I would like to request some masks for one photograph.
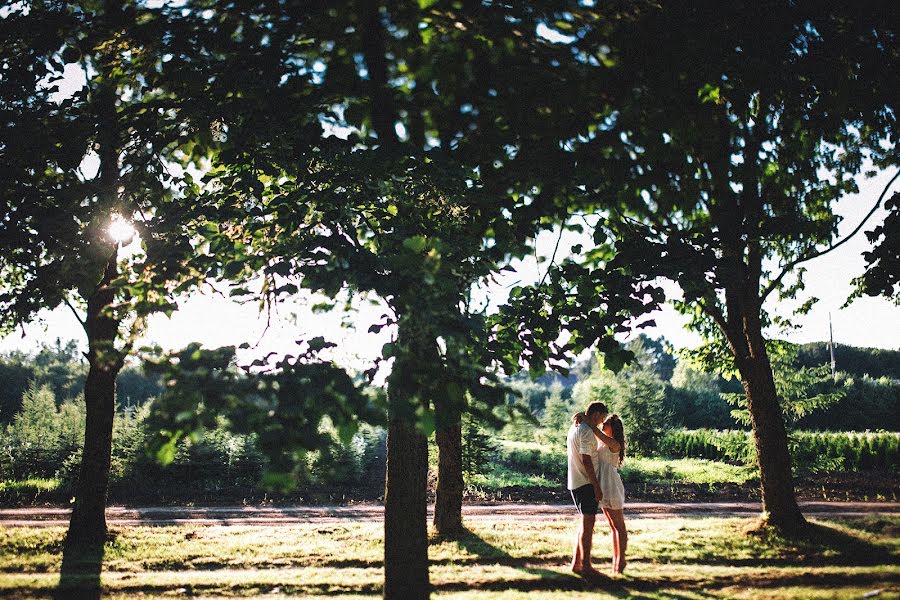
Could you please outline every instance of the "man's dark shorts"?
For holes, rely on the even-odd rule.
[[[581,515],[596,515],[598,512],[598,505],[592,484],[587,484],[570,491],[575,505]]]

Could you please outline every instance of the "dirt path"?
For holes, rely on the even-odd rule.
[[[204,525],[237,526],[315,523],[374,520],[383,520],[383,506],[375,504],[358,504],[342,506],[276,506],[138,507],[110,506],[107,510],[108,524],[125,526],[150,525]],[[626,505],[626,514],[632,518],[663,518],[673,516],[748,516],[760,512],[759,503],[658,503],[636,502]],[[526,504],[470,504],[463,507],[464,517],[473,520],[554,520],[573,516],[574,510],[571,505]],[[808,517],[847,517],[873,515],[900,516],[900,503],[833,502],[801,502],[801,508]],[[67,526],[70,508],[29,507],[25,508],[0,509],[0,526]]]

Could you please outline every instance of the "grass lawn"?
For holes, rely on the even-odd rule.
[[[535,521],[495,519],[473,519],[468,533],[459,540],[431,539],[431,578],[436,598],[498,599],[603,598],[693,599],[698,598],[857,598],[880,589],[877,598],[900,598],[900,519],[875,517],[837,521],[815,521],[809,538],[796,542],[748,531],[753,521],[740,518],[682,518],[630,520],[629,566],[626,574],[592,585],[566,571],[574,528],[568,520]],[[351,522],[284,526],[119,527],[104,549],[102,576],[103,598],[168,598],[185,596],[220,597],[260,596],[276,598],[320,595],[332,598],[379,597],[382,575],[381,523]],[[63,528],[4,528],[0,530],[0,596],[16,598],[50,597],[59,585]],[[598,527],[595,555],[602,568],[609,559],[609,535]]]
[[[568,501],[568,494],[565,490],[566,459],[565,448],[534,442],[500,440],[499,460],[486,465],[482,473],[466,476],[467,494],[470,499],[524,498],[533,501]],[[723,488],[731,489],[731,496],[748,485],[755,487],[758,477],[757,468],[698,458],[665,458],[628,456],[620,471],[630,498],[694,500],[698,493],[721,496]]]

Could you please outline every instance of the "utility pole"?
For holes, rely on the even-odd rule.
[[[831,371],[833,379],[836,378],[836,364],[834,348],[833,334],[831,314],[829,311],[829,343],[830,357]]]

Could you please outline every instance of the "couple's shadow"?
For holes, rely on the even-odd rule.
[[[567,570],[561,571],[539,566],[540,559],[513,556],[505,550],[490,542],[470,529],[463,527],[460,531],[454,534],[437,538],[437,541],[453,541],[463,552],[477,558],[471,562],[511,567],[530,576],[513,580],[500,578],[474,584],[469,582],[457,582],[435,585],[435,591],[463,591],[475,588],[486,591],[503,591],[514,590],[522,592],[537,591],[555,591],[559,592],[578,591],[588,588],[595,588],[617,597],[629,597],[629,592],[620,581],[601,573],[594,576],[582,576]]]

